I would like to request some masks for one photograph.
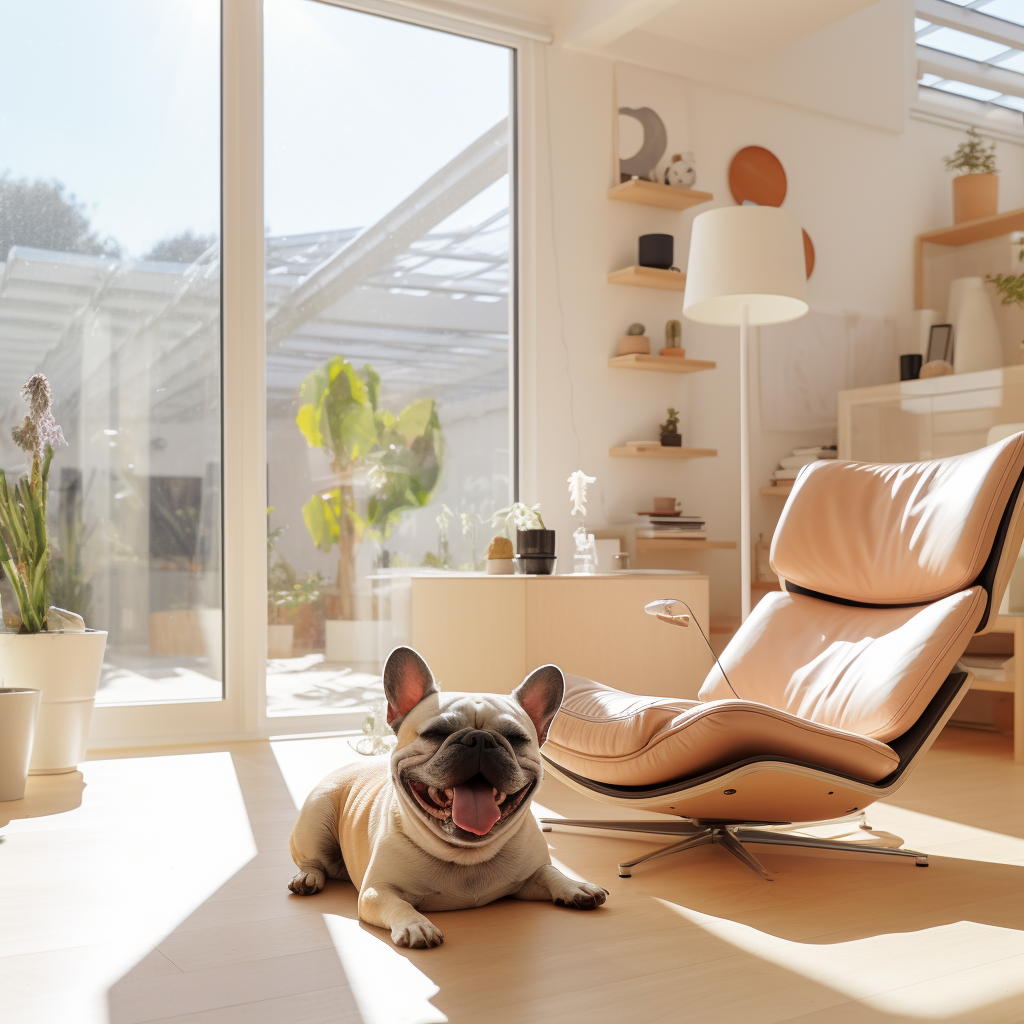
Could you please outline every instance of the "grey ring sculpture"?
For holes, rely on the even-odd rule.
[[[642,178],[649,178],[667,149],[667,130],[659,115],[649,107],[634,108],[620,107],[619,114],[631,117],[640,123],[643,130],[643,141],[638,152],[628,159],[620,159],[620,173],[630,176],[635,175]]]

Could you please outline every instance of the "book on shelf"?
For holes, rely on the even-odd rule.
[[[642,527],[637,529],[636,533],[637,539],[679,539],[702,540],[707,539],[707,532],[703,529],[661,529]]]
[[[667,528],[684,529],[702,529],[706,525],[704,520],[696,519],[668,518],[654,518],[652,517],[647,525]]]
[[[801,447],[793,449],[792,456],[814,456],[819,459],[833,459],[837,458],[837,447],[833,445],[831,446],[819,446]]]

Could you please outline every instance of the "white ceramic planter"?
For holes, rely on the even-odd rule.
[[[0,688],[0,801],[19,800],[23,798],[35,730],[39,711],[41,694],[39,690],[20,688]]]
[[[85,756],[89,730],[107,636],[107,632],[90,630],[82,633],[62,632],[45,632],[34,634],[0,633],[0,673],[6,686],[34,688],[43,692],[28,774],[55,774],[74,771]]]
[[[268,624],[268,646],[267,657],[273,659],[284,659],[292,657],[294,645],[294,624]]]
[[[386,658],[391,649],[392,630],[390,620],[326,620],[325,625],[325,661],[375,666]]]

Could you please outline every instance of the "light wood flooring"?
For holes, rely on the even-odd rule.
[[[1024,1015],[1024,768],[1012,762],[1010,740],[996,735],[949,728],[893,803],[874,806],[868,821],[933,855],[927,870],[901,859],[754,848],[775,878],[765,883],[719,848],[705,848],[642,866],[630,880],[617,878],[616,861],[654,847],[645,841],[551,834],[554,862],[611,890],[606,906],[589,914],[545,904],[505,901],[472,911],[431,915],[446,934],[437,950],[398,951],[384,932],[359,924],[353,887],[333,881],[318,897],[293,897],[284,888],[293,871],[286,842],[298,805],[316,780],[353,754],[344,738],[297,739],[102,755],[84,765],[81,775],[33,779],[27,801],[0,805],[0,1017],[4,1024],[137,1024],[158,1020],[168,1024],[402,1024],[406,1022],[629,1022],[710,1021],[726,1024],[1020,1024]],[[536,803],[568,816],[607,816],[607,811],[547,782]]]

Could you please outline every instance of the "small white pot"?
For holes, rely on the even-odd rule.
[[[488,558],[486,562],[486,573],[490,575],[510,575],[514,574],[514,561],[511,557],[506,559],[494,559]]]
[[[33,634],[0,633],[0,673],[6,686],[34,688],[43,692],[29,770],[31,775],[73,772],[85,756],[89,730],[107,636],[107,632],[90,630],[82,633],[64,632],[44,632]]]
[[[268,646],[267,657],[273,659],[284,659],[292,657],[294,644],[294,624],[268,624]]]
[[[23,799],[34,735],[40,706],[41,694],[39,690],[19,688],[0,688],[0,801],[18,800]]]

